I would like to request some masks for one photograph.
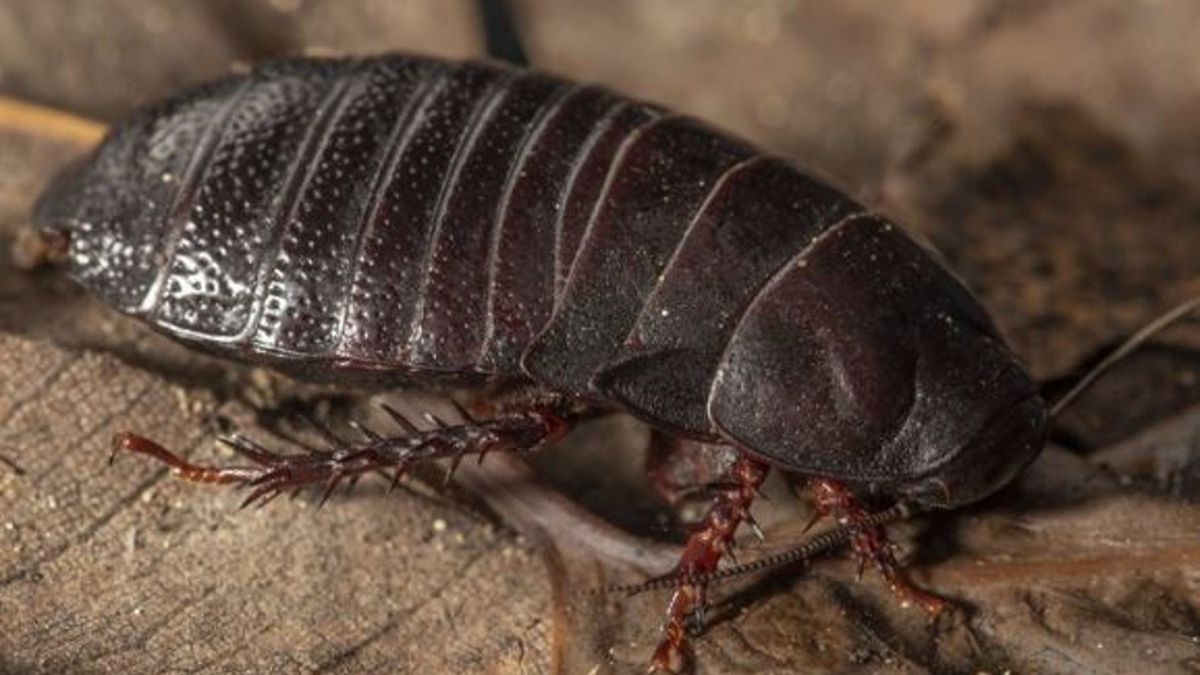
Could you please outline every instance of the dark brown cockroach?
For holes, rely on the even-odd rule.
[[[656,668],[673,667],[682,651],[686,618],[704,603],[704,591],[771,466],[810,478],[819,510],[849,523],[851,544],[906,598],[937,612],[941,601],[902,582],[879,524],[853,494],[919,508],[953,508],[981,499],[1010,481],[1043,448],[1048,407],[976,298],[937,259],[887,219],[786,162],[690,118],[592,86],[493,64],[389,55],[373,59],[280,60],[185,92],[140,112],[112,131],[92,156],[63,173],[40,200],[34,219],[43,232],[67,239],[70,274],[109,303],[184,342],[237,359],[327,378],[362,376],[385,382],[525,388],[487,418],[420,431],[396,413],[403,434],[383,434],[360,426],[364,439],[352,443],[327,433],[329,452],[279,455],[239,436],[229,442],[253,464],[236,468],[196,467],[138,435],[121,435],[117,446],[158,456],[194,480],[248,484],[252,503],[307,483],[333,486],[375,470],[401,472],[415,462],[542,446],[595,411],[624,410],[680,440],[729,446],[737,457],[714,488],[713,507],[682,553]]]

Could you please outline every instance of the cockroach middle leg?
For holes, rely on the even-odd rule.
[[[237,435],[220,439],[252,464],[248,466],[214,467],[191,463],[149,439],[130,433],[119,434],[114,438],[113,453],[132,451],[153,457],[171,466],[180,477],[197,482],[237,484],[252,489],[242,505],[264,504],[283,492],[314,484],[325,485],[322,503],[342,481],[353,481],[370,472],[390,473],[394,486],[407,469],[420,462],[451,459],[451,471],[466,456],[475,455],[481,460],[488,452],[531,450],[560,439],[576,420],[577,412],[556,400],[531,400],[527,405],[507,409],[499,416],[484,421],[467,417],[462,424],[449,424],[431,415],[426,417],[436,425],[431,429],[420,429],[401,413],[386,405],[381,406],[402,430],[400,434],[385,435],[359,423],[350,424],[363,437],[355,441],[346,440],[318,422],[309,420],[330,447],[324,450],[312,450],[304,454],[282,454],[274,452],[243,436]]]
[[[916,605],[935,617],[947,608],[947,601],[915,586],[904,577],[895,558],[893,547],[884,527],[868,523],[869,514],[850,490],[839,482],[821,478],[814,478],[807,481],[813,496],[815,513],[809,527],[825,516],[832,516],[841,523],[856,529],[850,543],[859,561],[859,576],[867,563],[877,568],[893,592],[905,606]]]
[[[731,548],[737,528],[744,521],[752,522],[749,510],[768,471],[766,464],[742,453],[730,467],[709,511],[689,538],[673,574],[681,579],[669,602],[661,641],[652,658],[650,671],[672,673],[681,671],[687,657],[685,653],[688,618],[694,614],[702,614],[706,600],[707,582],[696,579],[715,571],[722,556]]]

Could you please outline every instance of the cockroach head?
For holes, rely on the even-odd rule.
[[[827,236],[762,291],[741,322],[718,371],[709,402],[709,418],[732,443],[794,472],[831,478],[928,507],[951,508],[981,499],[1011,480],[1043,447],[1046,424],[1045,406],[1027,372],[1008,349],[989,317],[964,285],[895,226],[876,216],[863,216]]]
[[[996,419],[976,432],[969,442],[948,455],[946,461],[923,478],[898,482],[892,489],[907,501],[928,508],[953,508],[979,500],[1007,484],[1038,455],[1045,442],[1047,426],[1046,406],[1040,397],[1034,396],[999,412]]]

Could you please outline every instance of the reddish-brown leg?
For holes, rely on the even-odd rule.
[[[682,579],[672,595],[668,608],[661,641],[653,655],[650,667],[651,672],[675,673],[681,670],[685,661],[687,618],[694,612],[703,610],[708,583],[690,580],[715,571],[722,556],[732,546],[735,532],[742,521],[750,519],[749,509],[767,473],[767,465],[742,453],[730,467],[723,482],[724,488],[717,490],[714,501],[705,518],[689,538],[676,569],[671,573]]]
[[[282,492],[310,484],[324,484],[326,499],[343,479],[353,481],[365,473],[393,471],[393,485],[406,469],[419,462],[450,458],[455,466],[467,454],[482,455],[495,450],[529,450],[557,440],[567,432],[574,418],[571,412],[550,402],[541,402],[508,411],[498,418],[450,425],[431,417],[437,425],[434,429],[420,430],[402,415],[389,407],[383,407],[403,430],[403,434],[384,436],[360,424],[353,425],[365,438],[352,444],[318,423],[312,423],[330,446],[329,450],[299,455],[277,454],[242,436],[221,439],[239,454],[251,461],[254,465],[235,467],[211,467],[191,463],[150,440],[130,433],[119,434],[114,438],[113,453],[126,450],[151,456],[169,465],[184,479],[200,482],[237,484],[253,489],[242,505],[266,503]]]
[[[850,543],[859,560],[859,575],[867,563],[877,568],[893,592],[905,606],[917,605],[933,616],[946,609],[946,601],[911,584],[900,571],[891,544],[883,527],[864,523],[868,514],[849,489],[840,483],[826,479],[816,478],[808,481],[813,494],[815,513],[809,527],[822,517],[832,516],[840,523],[854,527],[856,531]]]

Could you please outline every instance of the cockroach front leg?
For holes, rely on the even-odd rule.
[[[716,570],[721,557],[732,548],[735,531],[743,521],[753,523],[749,510],[767,473],[768,465],[742,453],[730,467],[707,514],[689,538],[676,568],[670,575],[680,579],[669,603],[661,641],[653,655],[650,668],[651,672],[674,673],[681,670],[686,659],[687,619],[692,614],[702,614],[706,601],[707,582],[699,579]]]
[[[483,457],[486,453],[503,450],[531,450],[561,438],[571,426],[575,416],[565,407],[548,401],[509,410],[494,419],[478,421],[468,418],[463,424],[447,424],[431,416],[437,427],[425,430],[419,429],[400,413],[385,405],[381,406],[404,431],[399,435],[383,435],[361,424],[351,424],[364,438],[357,443],[348,442],[317,422],[309,420],[330,446],[328,450],[314,450],[302,455],[287,455],[274,452],[243,436],[237,435],[220,440],[254,464],[249,466],[213,467],[191,463],[150,440],[130,433],[119,434],[114,438],[113,455],[123,450],[149,455],[171,466],[180,477],[197,482],[238,484],[252,489],[242,505],[264,504],[283,492],[312,484],[325,485],[322,503],[343,480],[355,481],[367,472],[391,473],[394,487],[406,469],[417,463],[449,458],[452,462],[451,471],[467,454]]]
[[[850,542],[859,562],[859,576],[868,563],[877,568],[893,592],[905,606],[912,605],[919,606],[931,615],[938,615],[947,608],[945,600],[915,586],[904,577],[895,558],[893,547],[884,528],[867,522],[868,514],[854,495],[847,487],[833,480],[815,478],[808,481],[813,495],[815,513],[806,530],[824,516],[832,516],[840,523],[856,529]]]

